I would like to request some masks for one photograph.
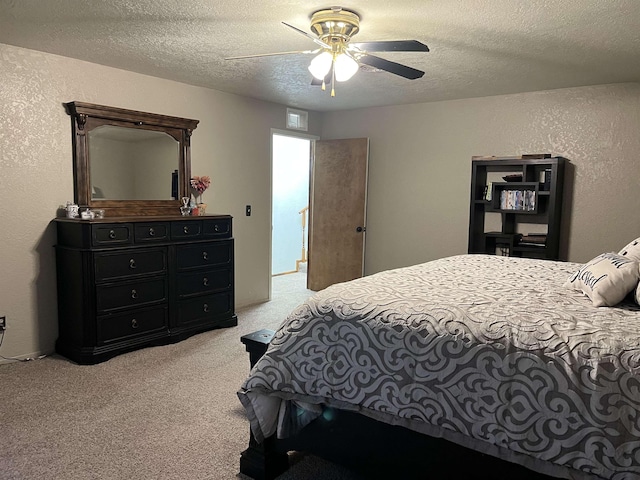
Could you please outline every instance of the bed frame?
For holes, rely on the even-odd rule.
[[[256,480],[272,480],[289,468],[289,456],[287,452],[295,451],[308,453],[361,472],[367,478],[435,478],[439,480],[467,478],[485,478],[488,471],[493,479],[544,480],[553,478],[538,473],[519,465],[471,450],[440,438],[435,438],[398,426],[389,425],[356,413],[333,409],[312,422],[295,436],[284,439],[268,438],[262,443],[258,443],[250,431],[249,447],[241,453],[240,472]],[[266,351],[274,332],[266,329],[243,336],[241,340],[250,355],[250,364],[252,368]]]

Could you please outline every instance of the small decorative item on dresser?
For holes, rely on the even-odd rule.
[[[66,206],[66,214],[67,218],[77,218],[79,215],[79,206],[71,201],[67,201]]]
[[[197,210],[192,211],[192,215],[204,215],[207,205],[202,202],[202,195],[207,189],[210,185],[210,176],[195,176],[190,179],[190,183],[196,202],[197,206]]]
[[[182,205],[180,208],[180,211],[182,216],[186,216],[190,215],[191,209],[189,205],[189,197],[181,197]]]
[[[86,220],[91,220],[95,218],[95,213],[88,208],[87,208],[80,213],[81,219]]]

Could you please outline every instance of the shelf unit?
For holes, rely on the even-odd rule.
[[[472,157],[472,166],[468,253],[494,254],[499,253],[514,256],[559,260],[559,251],[562,203],[566,158],[552,157],[548,154],[525,157]],[[530,224],[535,224],[535,234],[547,236],[544,244],[526,244],[523,240],[523,236],[530,232],[522,231]],[[488,213],[500,214],[499,226],[493,231],[489,231]],[[512,181],[504,181],[502,176],[506,176]]]

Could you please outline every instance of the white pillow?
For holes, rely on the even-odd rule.
[[[640,277],[640,266],[637,262],[627,257],[614,253],[603,253],[584,265],[565,282],[564,286],[582,292],[590,298],[594,306],[613,306],[621,302],[638,284]]]
[[[634,297],[635,301],[639,306],[640,304],[640,281],[635,291]]]
[[[619,255],[625,256],[634,260],[640,262],[640,237],[631,242],[627,245],[621,250],[620,249]]]

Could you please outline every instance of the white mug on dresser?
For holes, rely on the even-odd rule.
[[[69,201],[68,201],[66,205],[66,214],[67,218],[77,218],[79,215],[79,206],[76,204]]]

